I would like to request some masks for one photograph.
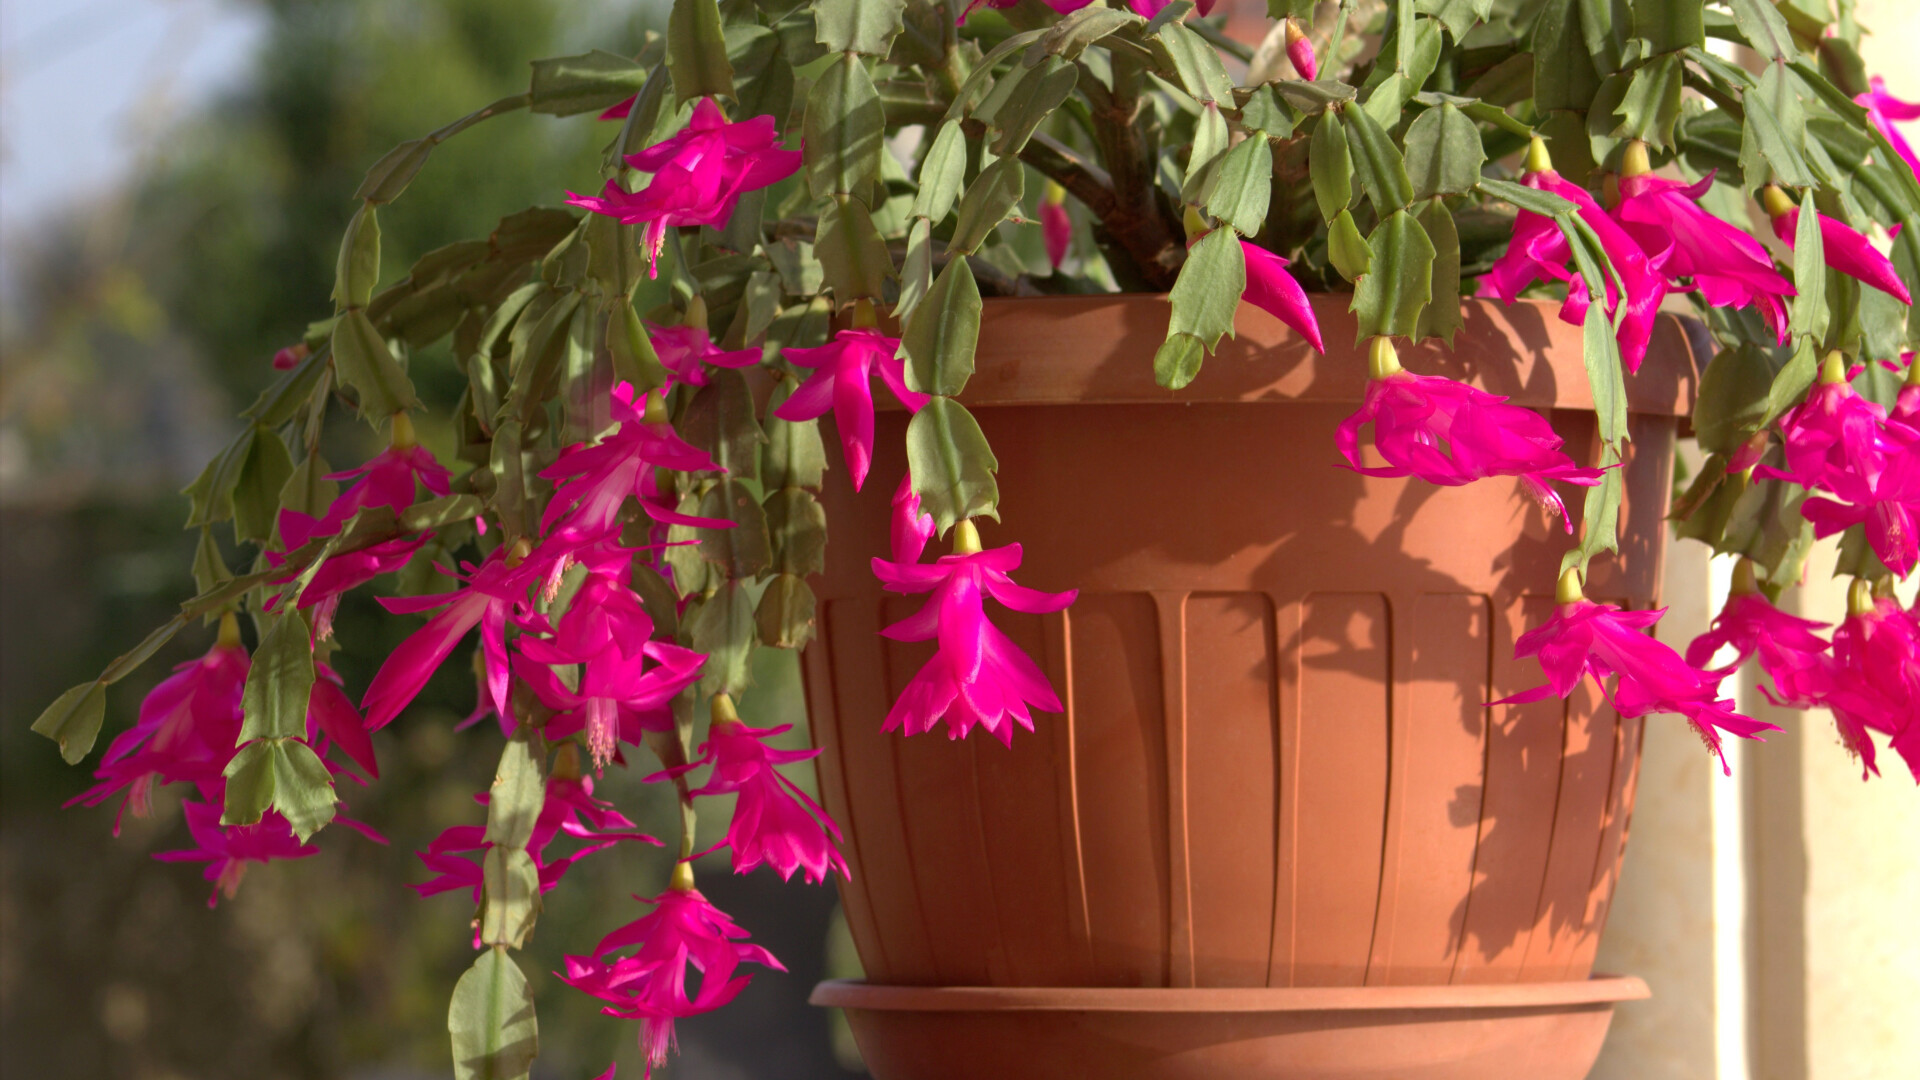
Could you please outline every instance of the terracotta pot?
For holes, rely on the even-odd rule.
[[[1539,1022],[1540,1012],[1481,1004],[1484,983],[1578,983],[1588,977],[1623,852],[1642,732],[1583,689],[1572,699],[1486,709],[1482,704],[1540,683],[1538,664],[1512,659],[1514,637],[1548,616],[1567,533],[1512,480],[1455,488],[1363,476],[1339,466],[1333,431],[1361,399],[1367,368],[1344,297],[1315,298],[1330,354],[1322,358],[1267,314],[1242,306],[1234,339],[1177,395],[1154,386],[1150,360],[1167,322],[1163,298],[1108,296],[989,301],[966,396],[999,458],[1003,529],[984,522],[986,544],[1023,543],[1022,584],[1082,593],[1068,612],[1043,618],[998,611],[995,620],[1041,663],[1067,706],[1007,747],[979,734],[965,743],[880,733],[889,704],[932,647],[888,642],[875,633],[923,600],[883,595],[867,564],[887,552],[889,497],[904,468],[904,413],[882,414],[869,490],[857,497],[836,469],[823,495],[834,529],[818,592],[820,637],[803,658],[824,801],[847,834],[846,914],[869,980],[886,987],[1052,988],[1066,995],[1060,1011],[864,1004],[854,1024],[881,1080],[930,1080],[989,1034],[1069,1046],[1065,1030],[1127,1032],[1141,1019],[1069,988],[1153,988],[1145,1011],[1189,1040],[1252,1040],[1228,1071],[1236,1077],[1376,1076],[1295,1066],[1281,1047],[1321,1005],[1166,1009],[1167,990],[1365,987],[1381,1004],[1345,997],[1335,1026],[1408,1024],[1403,986],[1462,1002],[1439,1025]],[[1578,329],[1559,322],[1551,305],[1470,303],[1455,347],[1406,350],[1410,370],[1458,377],[1548,413],[1576,457],[1591,457],[1596,439]],[[1695,366],[1682,326],[1665,319],[1628,391],[1632,441],[1619,558],[1596,561],[1589,596],[1642,609],[1657,600],[1675,430],[1692,397]],[[1611,1013],[1587,997],[1574,1009],[1589,1036],[1559,1040],[1569,1063],[1557,1073],[1511,1057],[1512,1076],[1584,1076]],[[1133,1052],[1094,1076],[1147,1078],[1198,1075],[1172,1057]],[[1058,1077],[1058,1064],[1028,1069],[1009,1063],[973,1075]],[[1561,489],[1578,519],[1580,489]]]

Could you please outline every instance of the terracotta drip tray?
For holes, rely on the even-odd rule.
[[[1177,989],[910,987],[830,980],[814,989],[812,1004],[845,1009],[869,1069],[878,1080],[1282,1080],[1582,1080],[1602,1047],[1615,1002],[1649,997],[1644,981],[1630,976],[1597,976],[1571,982],[1452,986]]]

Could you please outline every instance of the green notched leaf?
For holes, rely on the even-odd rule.
[[[769,647],[791,649],[802,648],[815,637],[816,599],[804,578],[784,573],[773,576],[755,611],[759,643]]]
[[[364,307],[371,298],[380,274],[380,230],[375,206],[364,202],[351,220],[343,238],[336,265],[336,276],[332,298],[337,306],[343,309]]]
[[[1383,217],[1408,205],[1414,196],[1405,163],[1387,131],[1362,108],[1347,107],[1340,111],[1345,123],[1356,176]]]
[[[814,16],[817,42],[831,52],[856,52],[878,57],[886,56],[892,41],[902,30],[906,0],[816,0],[810,6]]]
[[[1168,337],[1156,351],[1153,363],[1156,383],[1171,390],[1181,389],[1188,385],[1200,370],[1206,356],[1206,346],[1198,339],[1189,334],[1177,333]]]
[[[636,94],[646,84],[650,71],[632,59],[600,50],[593,50],[583,54],[534,60],[528,97],[530,112],[566,117],[586,112],[599,112]]]
[[[821,73],[810,91],[804,121],[805,154],[810,189],[815,199],[845,193],[865,200],[880,172],[885,126],[884,110],[865,61],[856,55],[842,54]]]
[[[100,682],[91,680],[68,690],[47,707],[33,723],[31,730],[56,742],[64,761],[71,765],[83,760],[94,745],[104,718],[105,702],[105,687]]]
[[[485,944],[521,948],[531,934],[542,909],[539,869],[525,849],[495,845],[486,849],[482,859],[483,887],[479,916],[479,940]]]
[[[1705,33],[1703,0],[1633,0],[1634,35],[1649,40],[1652,54],[1660,55],[1692,46],[1705,47]]]
[[[1432,270],[1436,252],[1425,232],[1414,218],[1403,210],[1394,212],[1378,225],[1369,239],[1369,272],[1358,280],[1351,309],[1358,315],[1357,342],[1379,335],[1410,336],[1417,334],[1420,311],[1432,300]]]
[[[1812,190],[1803,193],[1793,251],[1794,282],[1797,293],[1790,308],[1790,327],[1793,333],[1808,335],[1817,340],[1824,337],[1828,329],[1829,313],[1826,295],[1826,270],[1822,236]]]
[[[290,454],[281,438],[271,431],[263,428],[256,435],[232,493],[236,540],[262,543],[272,536],[283,489],[294,471]]]
[[[1405,139],[1406,153],[1405,163],[1413,186],[1414,198],[1423,199],[1439,194],[1457,194],[1469,191],[1479,181],[1485,155],[1479,130],[1469,118],[1450,102],[1423,112],[1408,128]]]
[[[910,214],[938,224],[951,210],[963,186],[968,146],[958,123],[946,123],[941,125],[921,165],[919,183]]]
[[[827,287],[832,290],[836,301],[845,304],[862,297],[878,299],[883,295],[886,280],[893,272],[890,253],[865,204],[853,198],[832,205],[822,214],[814,254],[818,261]]]
[[[1310,174],[1315,198],[1324,219],[1330,223],[1353,203],[1352,185],[1353,167],[1344,128],[1335,113],[1329,112],[1321,116],[1312,135],[1309,153]]]
[[[473,965],[456,984],[448,1015],[456,1080],[526,1080],[539,1050],[538,1029],[533,1000],[524,976],[504,948],[490,948],[480,953]]]
[[[1583,359],[1594,400],[1598,434],[1609,447],[1617,448],[1626,435],[1627,403],[1621,360],[1615,336],[1602,304],[1589,304],[1583,326]]]
[[[273,738],[304,738],[310,694],[316,677],[309,626],[299,610],[286,610],[271,622],[251,660],[242,695],[243,725],[240,734],[241,742]]]
[[[418,405],[412,383],[387,346],[386,342],[361,309],[351,309],[341,317],[334,329],[331,348],[339,383],[357,391],[360,415],[377,424],[403,409],[410,409]]]
[[[489,794],[486,831],[484,837],[487,843],[510,848],[524,848],[529,841],[543,805],[546,785],[543,748],[536,743],[534,735],[516,734],[504,747]]]
[[[1415,217],[1436,252],[1432,274],[1432,302],[1422,309],[1417,323],[1416,338],[1439,337],[1451,347],[1453,337],[1463,324],[1461,303],[1461,253],[1456,223],[1442,199],[1435,197],[1422,204]]]
[[[822,484],[826,458],[818,421],[790,421],[778,418],[776,411],[791,395],[797,384],[789,378],[783,378],[775,387],[768,404],[765,432],[767,441],[763,454],[763,480],[768,489],[795,487],[819,490]]]
[[[335,817],[337,800],[332,785],[332,778],[324,763],[307,744],[292,738],[264,740],[260,745],[267,745],[274,777],[272,806],[285,817],[296,835],[303,843]]]
[[[765,519],[765,527],[773,549],[772,569],[778,574],[804,576],[823,572],[827,533],[827,520],[824,508],[813,494],[801,488],[784,488],[769,495],[762,508]]]
[[[908,458],[913,490],[921,500],[923,510],[933,517],[942,535],[961,519],[984,515],[997,517],[998,490],[994,475],[999,466],[977,422],[965,408],[952,398],[934,397],[910,421],[907,436]]]
[[[701,697],[723,692],[737,695],[748,687],[751,650],[758,635],[753,603],[743,582],[730,579],[691,616],[688,627],[691,648],[707,655],[699,684]]]
[[[924,301],[917,306],[902,335],[902,345],[909,361],[905,375],[909,389],[924,393],[956,397],[964,388],[974,369],[974,354],[981,320],[982,300],[974,276],[966,258],[952,258],[935,280]]]
[[[948,249],[954,254],[972,254],[1024,196],[1024,167],[1018,159],[1006,158],[995,162],[982,171],[966,191],[960,202],[958,217]]]
[[[1337,271],[1350,282],[1356,280],[1366,273],[1369,266],[1370,254],[1366,239],[1359,231],[1349,211],[1343,208],[1329,225],[1328,248],[1329,260]]]
[[[1274,169],[1273,152],[1264,137],[1249,137],[1227,151],[1209,183],[1205,203],[1207,212],[1243,235],[1255,235],[1261,230],[1267,217],[1273,184]]]
[[[668,21],[666,62],[672,78],[677,101],[681,103],[705,96],[733,97],[734,93],[733,71],[728,57],[722,20],[716,0],[674,0]]]
[[[1743,342],[1736,347],[1723,350],[1711,360],[1702,374],[1693,417],[1693,425],[1702,450],[1711,454],[1730,455],[1766,424],[1771,387],[1775,373],[1773,363],[1764,350],[1756,345]]]
[[[1764,57],[1789,60],[1799,55],[1790,30],[1784,18],[1769,0],[1726,0],[1741,34],[1752,48]]]
[[[1240,239],[1229,229],[1214,229],[1194,244],[1171,292],[1171,314],[1168,336],[1183,334],[1196,338],[1211,351],[1222,335],[1232,334],[1234,319],[1246,283],[1245,254]]]
[[[370,168],[353,197],[371,204],[389,204],[403,192],[431,154],[434,144],[425,139],[413,139],[399,144],[382,157]]]

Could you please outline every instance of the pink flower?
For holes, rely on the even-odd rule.
[[[1070,217],[1063,204],[1045,200],[1039,208],[1039,218],[1046,251],[1051,266],[1057,270],[1069,252],[1072,236],[1072,225]]]
[[[347,695],[341,678],[327,663],[316,661],[316,676],[309,698],[307,733],[307,742],[324,758],[329,745],[336,747],[372,779],[379,778],[377,762],[364,720]]]
[[[937,529],[933,518],[921,508],[920,500],[912,486],[911,473],[904,475],[893,497],[890,534],[892,560],[897,563],[916,563]]]
[[[779,182],[799,169],[802,152],[781,150],[773,116],[762,116],[738,123],[729,123],[710,97],[699,100],[686,127],[678,134],[625,159],[633,169],[654,174],[644,189],[630,193],[611,178],[599,198],[569,193],[568,203],[633,224],[645,224],[651,276],[657,276],[657,262],[669,225],[724,227],[741,195]]]
[[[1241,299],[1267,312],[1302,335],[1318,351],[1325,352],[1316,317],[1303,289],[1286,269],[1287,260],[1275,253],[1241,239],[1246,265],[1246,286]]]
[[[1920,177],[1920,158],[1895,127],[1894,122],[1920,118],[1920,105],[1900,100],[1887,92],[1884,79],[1874,75],[1870,80],[1870,92],[1856,96],[1855,102],[1867,109],[1869,122],[1884,135],[1893,148],[1915,173]]]
[[[1887,424],[1883,409],[1853,391],[1834,353],[1821,380],[1781,422],[1786,470],[1756,467],[1756,475],[1789,481],[1836,496],[1810,498],[1802,504],[1802,513],[1821,538],[1864,522],[1869,543],[1885,565],[1904,577],[1920,560],[1920,539],[1916,538],[1915,514],[1920,508],[1920,434],[1900,424]]]
[[[1920,782],[1920,619],[1891,599],[1863,597],[1864,582],[1856,582],[1850,615],[1833,634],[1834,677],[1821,703],[1831,708],[1844,745],[1863,762],[1863,776],[1877,773],[1874,745],[1868,733],[1875,730],[1889,737],[1891,746],[1905,761]]]
[[[649,1069],[664,1062],[674,1043],[674,1020],[713,1011],[733,1000],[750,981],[750,975],[736,975],[739,965],[750,961],[781,972],[787,969],[765,948],[744,943],[748,934],[691,887],[691,875],[676,868],[675,887],[646,902],[656,905],[652,912],[606,935],[591,957],[567,956],[565,972],[555,972],[562,981],[605,1002],[603,1014],[644,1022],[640,1039]],[[699,989],[690,996],[686,983],[689,964],[701,974]],[[609,959],[611,954],[638,945],[633,955]]]
[[[679,325],[661,328],[650,328],[649,335],[662,365],[681,383],[698,388],[709,383],[705,364],[734,369],[752,367],[760,362],[762,352],[756,348],[728,351],[717,348],[704,326]]]
[[[1573,530],[1565,506],[1548,481],[1560,481],[1585,486],[1597,485],[1605,474],[1603,469],[1581,468],[1559,449],[1563,441],[1544,418],[1530,409],[1505,404],[1506,399],[1446,378],[1417,375],[1399,368],[1396,360],[1375,369],[1391,371],[1370,381],[1360,409],[1340,425],[1335,442],[1350,467],[1366,475],[1385,477],[1414,476],[1442,486],[1458,486],[1492,476],[1517,476],[1531,496],[1562,519],[1569,533]],[[1374,446],[1389,465],[1369,468],[1361,463],[1360,430],[1371,422]],[[1376,353],[1385,339],[1376,339]]]
[[[299,842],[287,820],[276,811],[268,809],[256,824],[241,826],[221,826],[222,811],[218,803],[188,800],[181,805],[195,848],[156,853],[153,858],[165,862],[202,861],[209,863],[202,876],[215,886],[207,905],[213,909],[221,896],[233,899],[249,864],[308,857],[318,853],[316,844]],[[362,823],[336,816],[334,822],[348,827],[383,845],[388,841]]]
[[[1822,241],[1824,261],[1830,267],[1897,298],[1904,304],[1911,304],[1910,293],[1888,258],[1877,250],[1865,236],[1826,214],[1819,214],[1818,218]],[[1786,211],[1770,218],[1774,234],[1790,247],[1795,244],[1800,209],[1789,205]]]
[[[1780,342],[1787,340],[1786,298],[1796,295],[1794,288],[1776,269],[1765,248],[1751,235],[1700,208],[1696,202],[1712,184],[1711,174],[1693,186],[1646,174],[1624,176],[1620,181],[1621,201],[1611,214],[1649,257],[1653,270],[1675,280],[1688,279],[1709,306],[1755,306],[1770,321]]]
[[[1568,182],[1549,167],[1525,172],[1523,185],[1558,195],[1576,204],[1579,218],[1594,231],[1624,286],[1626,311],[1617,332],[1622,359],[1629,371],[1637,371],[1645,355],[1660,305],[1669,291],[1665,280],[1652,269],[1649,259],[1632,237],[1604,211],[1584,188]],[[1527,286],[1544,277],[1568,283],[1568,294],[1559,316],[1565,323],[1583,324],[1589,299],[1585,277],[1567,269],[1573,254],[1566,236],[1551,219],[1522,209],[1516,217],[1514,233],[1506,252],[1481,279],[1479,293],[1511,304]],[[1613,316],[1623,301],[1612,277],[1607,277],[1607,313]],[[1544,163],[1547,154],[1542,143],[1528,158],[1531,164]]]
[[[242,694],[250,663],[248,652],[240,642],[238,623],[232,614],[224,614],[217,643],[201,658],[178,665],[174,673],[156,686],[141,703],[135,724],[112,740],[95,775],[98,783],[67,803],[97,806],[124,790],[127,794],[112,828],[117,837],[121,815],[130,804],[136,816],[144,817],[151,813],[151,794],[155,783],[203,783],[217,781],[234,752],[242,724]]]
[[[1632,612],[1586,600],[1575,591],[1571,600],[1563,577],[1562,602],[1549,622],[1522,635],[1516,643],[1515,658],[1537,657],[1549,682],[1492,704],[1524,703],[1555,695],[1565,698],[1585,676],[1591,674],[1623,717],[1637,717],[1658,712],[1684,715],[1730,775],[1721,747],[1720,731],[1755,739],[1762,732],[1779,728],[1733,711],[1734,701],[1718,697],[1719,677],[1702,672],[1685,661],[1671,648],[1645,633],[1664,614],[1665,609]],[[1609,693],[1605,682],[1610,676],[1617,680]]]
[[[1290,18],[1285,22],[1285,50],[1296,73],[1300,79],[1311,82],[1317,78],[1317,61],[1311,41],[1294,20]]]
[[[1820,693],[1831,659],[1829,642],[1815,633],[1827,624],[1786,614],[1775,607],[1758,591],[1735,591],[1707,632],[1695,638],[1685,653],[1686,664],[1716,679],[1723,679],[1750,657],[1759,654],[1761,666],[1774,682],[1774,690],[1761,689],[1776,705],[1810,707]],[[1718,670],[1705,667],[1722,647],[1731,645],[1737,652],[1732,662]]]
[[[596,118],[603,121],[624,120],[629,116],[632,108],[637,100],[637,94],[620,101],[602,111]]]
[[[339,481],[358,478],[357,482],[339,495],[322,518],[315,519],[295,511],[281,511],[283,534],[289,519],[297,521],[299,534],[308,539],[336,535],[359,510],[369,507],[387,507],[398,513],[416,503],[418,483],[436,496],[449,496],[451,475],[426,449],[412,442],[412,426],[403,413],[395,418],[396,438],[401,440],[358,468],[332,473],[326,479]],[[300,546],[289,540],[288,548]],[[404,434],[398,433],[404,423]]]
[[[548,778],[543,805],[526,848],[536,867],[541,892],[549,892],[579,859],[631,839],[659,846],[658,840],[641,832],[609,803],[594,797],[592,778],[572,779],[557,775]],[[469,891],[474,903],[479,904],[484,884],[482,867],[484,852],[492,846],[485,840],[485,826],[450,826],[417,855],[435,876],[426,882],[410,885],[422,897],[458,890]],[[556,859],[547,850],[563,834],[589,843],[568,855]],[[488,792],[475,794],[475,801],[484,805],[489,802]],[[468,857],[479,853],[482,859]]]
[[[376,577],[401,570],[430,538],[430,533],[410,538],[402,537],[357,550],[329,556],[298,595],[295,606],[300,609],[314,609],[312,623],[315,640],[328,640],[332,635],[332,625],[341,595]],[[296,511],[282,509],[279,514],[280,537],[287,550],[294,550],[314,539],[333,534],[317,532],[327,523]],[[280,566],[287,560],[284,552],[267,551],[263,553],[270,565]],[[294,571],[274,580],[276,585],[296,581],[301,572]],[[267,610],[276,610],[284,597],[274,597]]]
[[[735,873],[748,873],[764,863],[770,866],[786,881],[798,869],[810,884],[823,882],[831,868],[845,878],[851,875],[836,846],[842,834],[826,812],[774,766],[811,760],[822,750],[782,751],[769,748],[764,740],[789,730],[791,724],[771,729],[754,729],[734,720],[717,719],[696,760],[662,775],[678,775],[704,764],[714,768],[706,784],[689,792],[695,796],[738,795],[726,837],[707,851],[731,847]]]
[[[961,26],[973,12],[983,6],[997,10],[1014,7],[1020,0],[970,0],[954,23]],[[1047,6],[1059,14],[1068,14],[1088,5],[1093,0],[1044,0]],[[1159,6],[1164,6],[1167,0],[1160,0]]]
[[[393,613],[415,613],[439,607],[445,608],[394,650],[373,678],[362,700],[368,730],[377,730],[393,720],[415,697],[463,637],[476,626],[480,627],[489,694],[496,711],[506,716],[509,673],[504,631],[511,612],[526,603],[527,588],[538,578],[539,565],[531,563],[509,566],[505,547],[496,549],[477,567],[467,563],[468,587],[453,593],[380,599],[380,603]]]
[[[910,411],[918,411],[930,397],[907,388],[904,372],[904,359],[898,355],[900,341],[872,329],[851,328],[840,331],[829,344],[812,348],[788,348],[783,354],[795,366],[812,370],[812,374],[774,411],[778,418],[792,422],[814,419],[833,408],[849,473],[856,491],[861,488],[870,466],[874,433],[874,411],[870,380],[876,373],[896,399]]]
[[[883,636],[900,641],[938,640],[938,651],[908,682],[884,721],[883,731],[903,730],[908,736],[928,731],[944,718],[951,738],[965,738],[977,724],[1010,746],[1014,722],[1032,731],[1029,706],[1060,712],[1061,704],[1040,668],[985,616],[984,599],[989,596],[1012,610],[1029,613],[1057,612],[1073,602],[1078,590],[1051,594],[1016,585],[1008,575],[1021,564],[1020,544],[979,551],[970,522],[961,522],[962,544],[976,550],[941,557],[935,564],[903,564],[874,558],[872,568],[888,590],[899,593],[934,592],[921,611],[882,630]]]
[[[617,430],[595,445],[576,444],[563,450],[556,462],[539,474],[558,486],[543,515],[542,528],[550,534],[566,533],[582,541],[596,540],[619,531],[619,512],[629,496],[637,499],[642,509],[656,522],[713,528],[732,527],[729,521],[694,517],[677,513],[651,485],[656,467],[689,472],[722,472],[708,454],[686,442],[673,429],[663,411],[654,419],[634,403],[634,389],[624,381],[613,389],[610,403],[613,417],[621,422]]]
[[[1157,16],[1172,0],[1128,0],[1128,6],[1141,17],[1150,20]],[[1209,14],[1214,4],[1214,0],[1196,0],[1196,13],[1203,17]],[[1054,5],[1060,11],[1072,10]]]

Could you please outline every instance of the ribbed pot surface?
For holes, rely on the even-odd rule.
[[[1023,585],[1082,593],[1069,611],[1044,617],[989,611],[1043,667],[1067,706],[1006,747],[980,732],[964,743],[880,732],[890,702],[933,649],[876,636],[925,599],[883,595],[868,562],[887,553],[889,498],[904,469],[904,412],[881,414],[872,477],[858,496],[836,468],[824,494],[832,530],[819,596],[820,635],[803,659],[824,803],[845,830],[853,877],[841,893],[868,979],[879,984],[1018,987],[1293,987],[1560,981],[1588,975],[1620,866],[1637,771],[1642,721],[1620,719],[1586,684],[1570,701],[1482,707],[1542,681],[1537,663],[1512,659],[1515,637],[1551,614],[1559,560],[1572,538],[1511,479],[1456,488],[1364,476],[1339,466],[1333,432],[1361,399],[1367,368],[1342,296],[1315,298],[1330,354],[1323,358],[1265,314],[1243,306],[1237,334],[1179,394],[1153,386],[1150,361],[1168,317],[1163,298],[1109,296],[989,301],[966,396],[999,458],[1003,527],[983,522],[985,543],[1024,545]],[[1560,323],[1549,304],[1471,304],[1455,347],[1405,350],[1409,370],[1458,377],[1548,413],[1576,459],[1592,460],[1596,441],[1577,328]],[[1695,373],[1682,327],[1666,319],[1629,391],[1632,441],[1619,557],[1596,560],[1588,595],[1639,609],[1657,602],[1674,437]],[[1560,486],[1577,519],[1582,490]]]

